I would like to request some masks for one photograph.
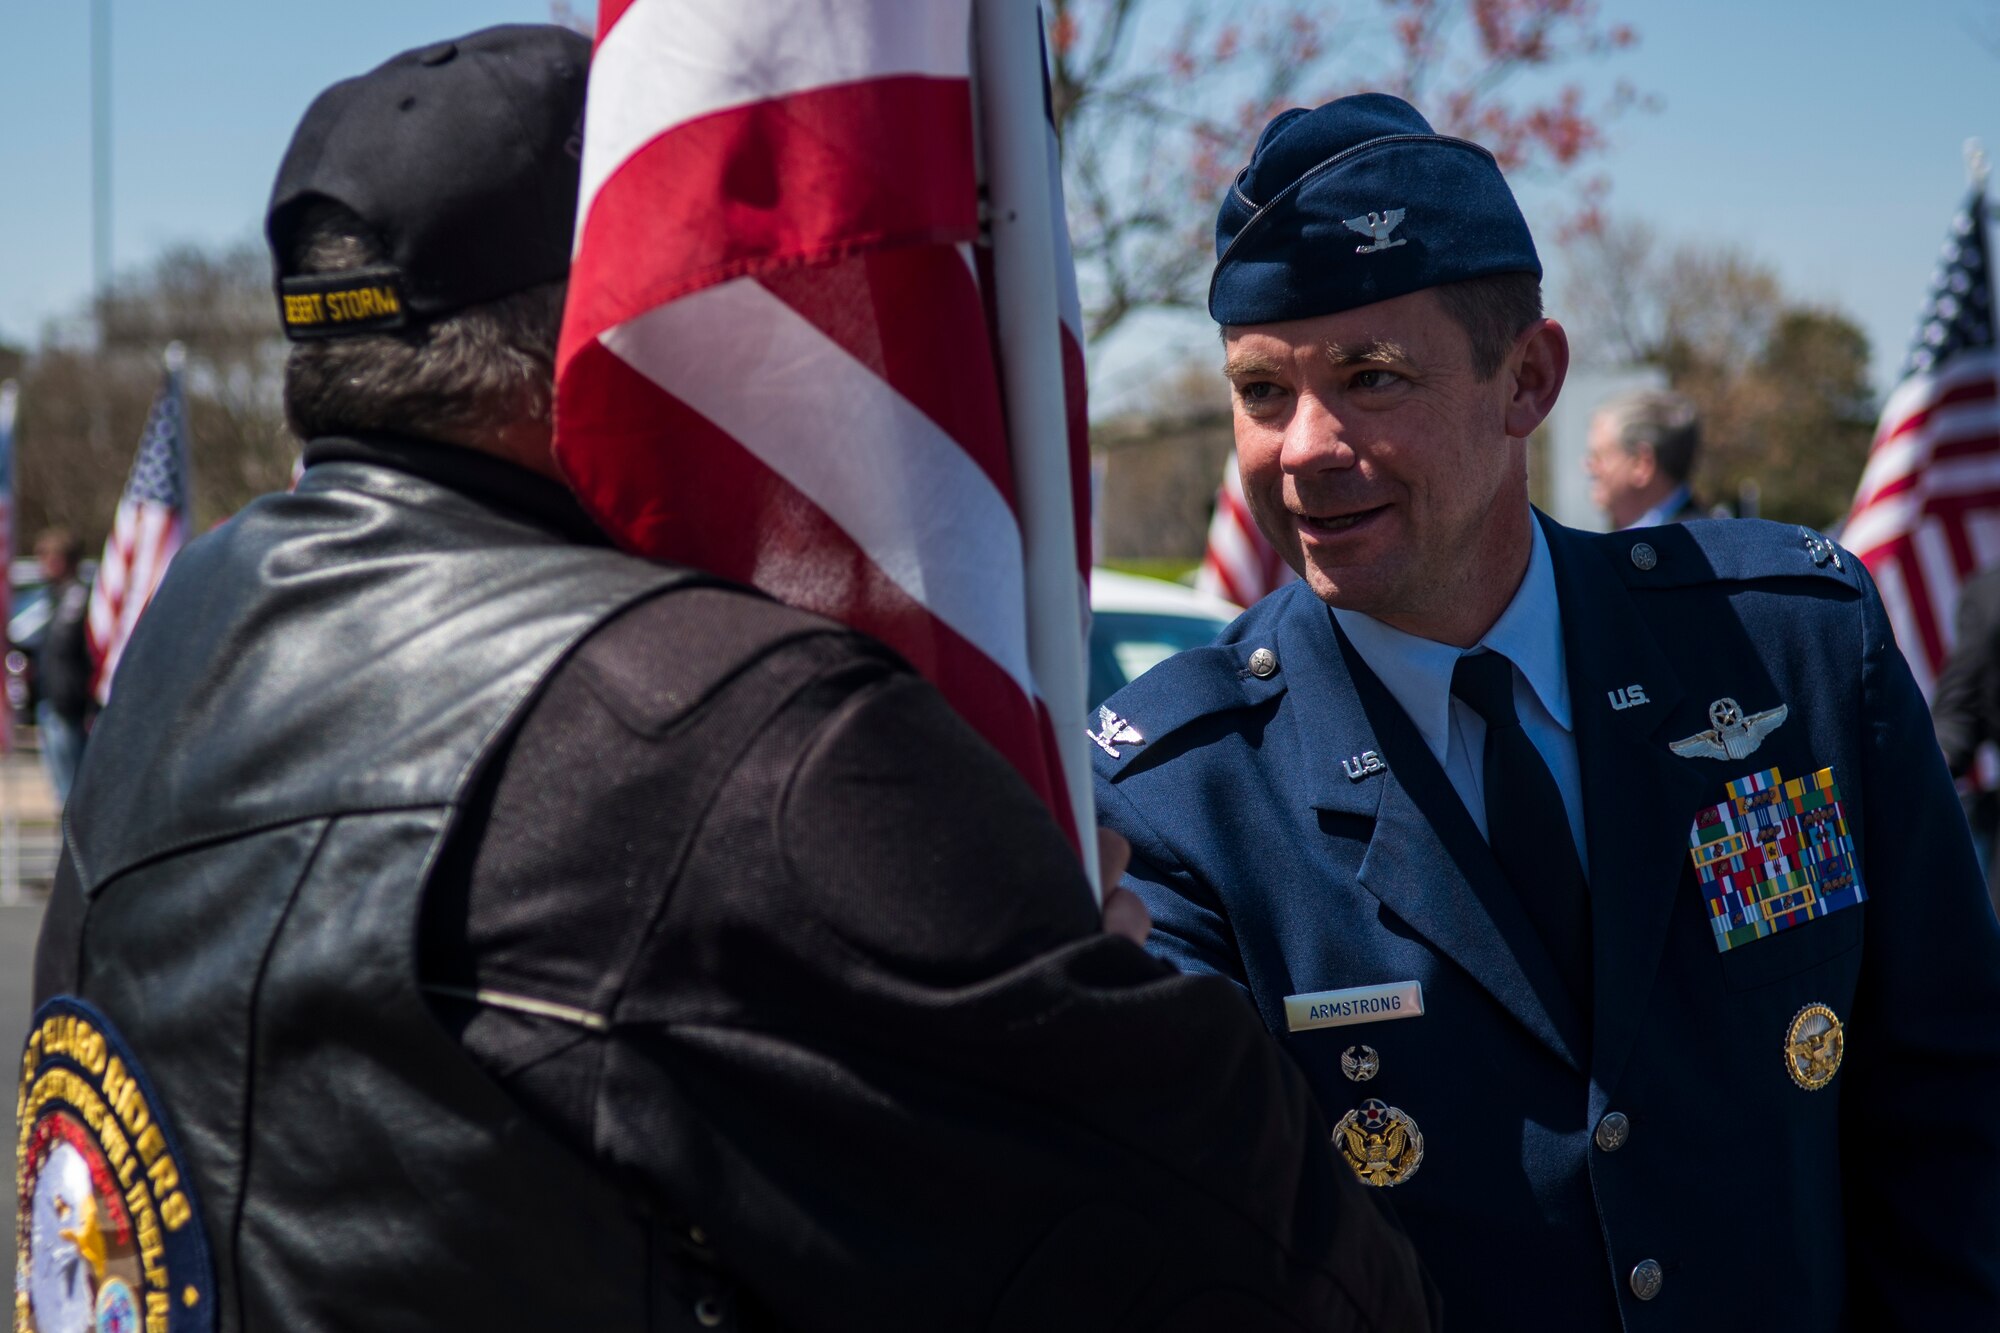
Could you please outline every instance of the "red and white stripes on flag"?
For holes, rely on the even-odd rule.
[[[172,559],[187,540],[189,517],[188,443],[180,345],[176,342],[167,349],[165,381],[154,402],[91,589],[86,633],[94,665],[92,689],[100,704],[108,701],[122,652]]]
[[[1196,587],[1246,608],[1297,577],[1256,525],[1244,498],[1238,464],[1233,456],[1224,463],[1224,479],[1218,490],[1203,560],[1196,577]]]
[[[885,640],[941,688],[950,702],[1042,792],[1073,835],[1075,824],[1054,736],[1074,737],[1083,699],[1053,716],[1032,664],[1019,461],[1010,446],[981,268],[969,0],[777,0],[725,6],[698,0],[603,0],[586,114],[578,242],[558,363],[557,458],[588,509],[629,550],[740,579]],[[1072,279],[1065,366],[1074,368],[1069,437],[1036,441],[1079,479],[1088,467]],[[1072,487],[1070,530],[1088,534]]]
[[[1960,586],[1973,574],[2000,561],[2000,351],[1996,350],[1983,178],[1953,221],[1900,381],[1887,400],[1842,540],[1864,562],[1876,580],[1900,647],[1927,699],[1951,648]]]

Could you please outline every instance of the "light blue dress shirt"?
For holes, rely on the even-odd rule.
[[[1400,704],[1444,770],[1483,836],[1488,836],[1483,785],[1484,720],[1449,691],[1458,658],[1483,648],[1501,653],[1514,664],[1514,699],[1517,715],[1561,790],[1581,866],[1589,868],[1583,815],[1580,766],[1574,737],[1561,618],[1551,556],[1539,521],[1531,521],[1532,544],[1528,569],[1507,608],[1474,648],[1466,650],[1411,635],[1358,612],[1336,608],[1332,612],[1360,656]]]

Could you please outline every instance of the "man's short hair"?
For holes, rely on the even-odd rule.
[[[1699,442],[1699,413],[1693,402],[1681,393],[1660,389],[1638,389],[1615,395],[1598,409],[1599,418],[1606,422],[1610,433],[1629,454],[1649,445],[1659,469],[1676,483],[1685,483],[1691,474]]]
[[[1520,333],[1543,317],[1543,301],[1540,279],[1531,272],[1509,272],[1462,280],[1432,288],[1446,311],[1465,332],[1470,342],[1473,370],[1480,381],[1490,380],[1500,369]]]
[[[361,432],[393,432],[450,440],[485,433],[522,419],[546,423],[551,419],[554,364],[567,283],[550,281],[404,329],[293,343],[286,365],[284,395],[287,422],[302,439]],[[340,205],[322,201],[310,206],[292,238],[294,271],[304,274],[330,274],[378,266],[387,261],[384,247],[358,215]]]

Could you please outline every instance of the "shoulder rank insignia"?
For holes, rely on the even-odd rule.
[[[1788,715],[1788,705],[1781,704],[1774,708],[1746,716],[1735,699],[1726,697],[1711,704],[1708,712],[1712,728],[1679,741],[1669,742],[1672,753],[1684,757],[1739,761],[1755,752],[1766,737],[1785,721]]]
[[[1696,813],[1690,832],[1691,855],[1719,952],[1725,951],[1865,901],[1867,896],[1831,767],[1789,782],[1774,768],[1727,783],[1728,800]]]
[[[164,1117],[164,1109],[130,1050],[103,1016],[81,1000],[59,995],[38,1011],[22,1057],[18,1107],[17,1329],[90,1333],[209,1333],[215,1322],[213,1278],[202,1222],[180,1150]]]
[[[1836,571],[1844,570],[1838,548],[1833,541],[1812,529],[1801,526],[1800,530],[1808,557],[1816,567],[1823,567],[1830,561]]]
[[[1785,1059],[1787,1070],[1794,1082],[1803,1090],[1814,1091],[1826,1088],[1837,1072],[1844,1054],[1844,1028],[1836,1014],[1824,1003],[1811,1003],[1801,1009],[1789,1023],[1785,1040]]]
[[[1142,736],[1131,724],[1117,715],[1107,707],[1099,706],[1099,731],[1086,733],[1090,739],[1109,756],[1115,759],[1122,757],[1120,752],[1115,746],[1121,744],[1139,745],[1144,743]]]
[[[1420,1167],[1424,1154],[1424,1139],[1415,1122],[1403,1111],[1372,1097],[1344,1115],[1335,1128],[1332,1137],[1343,1156],[1365,1184],[1378,1187],[1393,1187],[1410,1179]]]

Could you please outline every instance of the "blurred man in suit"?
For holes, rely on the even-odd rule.
[[[1692,401],[1680,393],[1662,389],[1639,389],[1613,396],[1598,409],[1592,421],[1583,465],[1592,479],[1592,500],[1616,529],[1647,527],[1704,517],[1691,494],[1690,481],[1700,440],[1699,416]]]

